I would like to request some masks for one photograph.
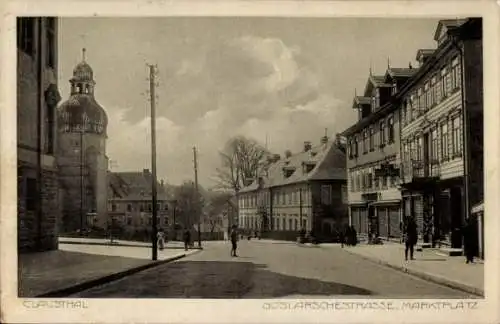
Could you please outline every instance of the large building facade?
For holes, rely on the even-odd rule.
[[[338,136],[333,142],[324,136],[318,145],[313,146],[311,142],[304,142],[303,151],[295,154],[286,152],[284,157],[275,156],[271,158],[269,168],[254,181],[238,193],[239,227],[250,232],[259,231],[265,236],[281,239],[295,239],[299,230],[304,229],[318,237],[326,239],[333,238],[335,231],[347,222],[347,187],[345,169],[345,145]]]
[[[418,50],[417,59],[420,63],[419,71],[405,87],[402,92],[400,101],[402,121],[401,136],[402,172],[402,188],[404,215],[415,215],[423,241],[428,242],[433,238],[458,248],[462,246],[459,231],[470,216],[471,206],[483,200],[483,161],[482,140],[483,136],[482,69],[482,19],[441,20],[437,27],[434,38],[437,43],[436,50]]]
[[[109,172],[107,178],[107,187],[108,193],[107,210],[109,215],[106,228],[114,226],[123,230],[121,235],[128,236],[132,238],[140,238],[149,239],[152,232],[152,184],[153,178],[151,173],[147,168],[140,172]],[[176,210],[169,191],[165,183],[162,180],[157,186],[157,220],[158,228],[162,228],[166,232],[173,227],[174,223],[178,222],[175,218],[176,214]]]
[[[395,238],[400,238],[401,210],[401,194],[398,188],[400,163],[400,116],[393,103],[392,98],[398,89],[417,71],[412,68],[388,68],[384,75],[369,75],[363,96],[355,96],[353,103],[353,108],[358,110],[358,122],[343,133],[347,138],[347,155],[349,222],[362,235],[367,234],[372,237]]]
[[[344,132],[348,139],[348,154],[350,221],[363,233],[395,238],[401,233],[397,225],[398,208],[401,226],[407,216],[416,219],[420,239],[425,242],[437,242],[461,249],[460,230],[470,215],[471,207],[483,200],[483,163],[482,34],[481,19],[440,20],[435,33],[436,49],[421,49],[416,52],[419,66],[411,69],[388,70],[384,78],[373,77],[372,88],[368,86],[363,97],[355,99],[355,108],[360,109],[360,121]],[[385,214],[378,209],[379,202],[394,201]],[[390,91],[375,91],[377,81],[382,89],[390,89]],[[389,127],[389,133],[379,131],[385,127]],[[380,141],[377,149],[376,138]],[[378,128],[379,136],[374,135]]]
[[[17,110],[18,198],[18,251],[31,251],[57,249],[60,214],[58,195],[58,183],[56,159],[56,106],[61,98],[57,86],[57,48],[58,22],[57,18],[47,17],[39,18],[38,17],[17,18]]]
[[[70,97],[58,108],[58,142],[57,159],[61,189],[61,203],[63,212],[62,227],[63,231],[71,231],[88,227],[87,221],[87,214],[96,215],[100,227],[104,227],[107,222],[107,179],[108,159],[106,155],[107,125],[108,121],[106,112],[98,103],[95,98],[95,84],[93,70],[86,61],[84,48],[82,61],[73,69],[73,76],[70,80],[71,90]]]

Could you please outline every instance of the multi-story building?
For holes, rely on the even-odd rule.
[[[334,231],[347,222],[347,189],[345,169],[345,144],[341,142],[340,135],[330,142],[326,136],[321,139],[320,145],[313,146],[311,142],[305,142],[303,151],[295,154],[287,151],[284,157],[275,156],[271,158],[270,165],[264,174],[240,191],[238,195],[239,213],[239,227],[249,231],[260,231],[266,236],[284,239],[295,239],[299,230],[304,229],[318,237],[327,239],[334,236]]]
[[[108,206],[109,222],[108,226],[113,222],[120,225],[127,234],[131,234],[148,237],[152,230],[152,175],[147,168],[141,172],[108,172]],[[175,223],[175,209],[169,207],[173,202],[166,184],[162,181],[158,184],[157,195],[157,220],[158,228],[163,228],[165,232]]]
[[[362,236],[367,234],[384,238],[398,238],[400,234],[401,212],[401,194],[398,189],[400,161],[399,148],[400,116],[392,99],[395,94],[417,70],[410,68],[393,68],[389,67],[384,75],[369,75],[363,95],[354,97],[353,108],[358,110],[358,122],[342,133],[347,139],[347,157],[349,218],[351,224]]]
[[[418,50],[417,56],[420,66],[418,71],[400,92],[401,119],[402,189],[405,215],[414,215],[423,239],[428,242],[432,236],[456,247],[461,247],[460,235],[452,237],[451,233],[461,228],[470,214],[471,205],[478,203],[483,199],[483,157],[482,144],[483,138],[482,67],[482,19],[456,19],[439,21],[434,37],[438,47],[434,50]]]
[[[57,48],[58,22],[57,18],[47,17],[17,18],[17,137],[18,189],[18,251],[28,251],[58,249],[58,225],[60,218],[58,183],[56,159],[56,107],[61,98],[57,84],[57,69],[58,63]]]
[[[106,177],[108,166],[108,158],[106,154],[107,126],[108,120],[106,112],[95,99],[95,87],[94,74],[90,65],[86,61],[84,48],[82,61],[75,66],[70,82],[71,88],[70,96],[67,101],[63,102],[58,109],[58,142],[57,161],[61,186],[62,203],[62,228],[67,231],[88,227],[86,214],[90,214],[97,218],[99,227],[105,227],[107,220],[107,181]]]
[[[384,77],[370,77],[363,97],[355,97],[354,107],[360,110],[360,121],[344,132],[348,141],[348,153],[350,222],[361,232],[390,237],[398,235],[401,228],[397,225],[407,217],[415,217],[420,238],[425,242],[432,240],[461,248],[459,230],[470,215],[471,206],[483,200],[483,148],[482,57],[482,19],[471,18],[439,21],[434,37],[437,43],[437,49],[421,49],[416,52],[419,66],[411,69],[388,69]],[[390,204],[385,212],[378,206]],[[451,234],[455,229],[456,241]]]

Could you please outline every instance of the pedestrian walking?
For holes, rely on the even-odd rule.
[[[464,252],[466,259],[466,264],[474,263],[474,255],[476,251],[477,243],[476,228],[474,223],[470,217],[466,222],[466,224],[463,229],[463,236]]]
[[[230,237],[232,246],[231,252],[231,256],[236,257],[237,257],[237,247],[238,235],[237,231],[236,226],[233,225],[233,226]]]
[[[165,235],[163,231],[164,230],[160,228],[158,231],[157,235],[157,239],[159,250],[163,251],[162,250],[164,249],[165,241]]]
[[[418,236],[416,223],[412,217],[408,217],[406,223],[404,231],[405,245],[405,260],[408,260],[408,251],[410,254],[410,259],[414,261],[414,246],[417,242]]]
[[[187,229],[185,229],[183,236],[183,238],[185,250],[186,252],[189,249],[190,245],[191,238],[191,234],[189,230]]]

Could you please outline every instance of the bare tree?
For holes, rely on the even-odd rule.
[[[191,181],[186,181],[181,185],[175,188],[173,195],[176,202],[176,218],[184,227],[190,228],[198,222],[198,214],[201,210],[204,200],[204,190],[199,185],[199,196],[197,199],[197,194],[194,183]]]
[[[221,166],[216,169],[215,179],[218,183],[217,188],[227,190],[236,193],[248,183],[245,182],[249,179],[255,179],[258,173],[266,168],[267,164],[267,157],[269,153],[265,148],[256,141],[242,136],[237,136],[229,140],[222,151],[220,152]]]

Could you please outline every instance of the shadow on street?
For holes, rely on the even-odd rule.
[[[372,291],[335,282],[329,282],[281,274],[267,270],[265,265],[248,262],[212,261],[181,261],[167,265],[151,269],[103,286],[94,288],[80,293],[77,297],[116,298],[262,298],[285,297],[289,295],[315,295],[319,296],[342,295],[371,295]]]

